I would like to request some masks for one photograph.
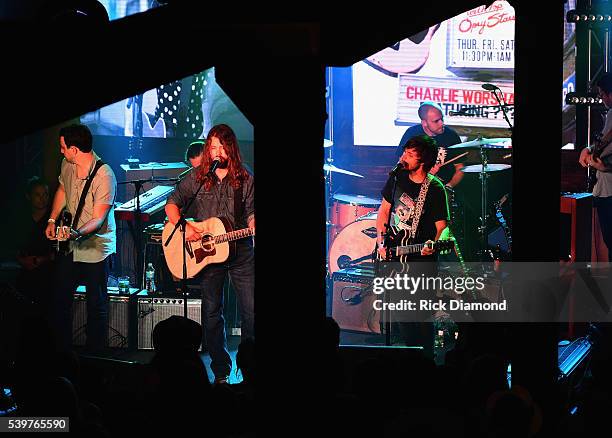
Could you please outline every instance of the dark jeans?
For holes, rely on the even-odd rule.
[[[53,311],[51,318],[57,341],[57,346],[60,351],[65,351],[71,349],[73,332],[72,324],[73,318],[72,307],[74,294],[79,283],[85,285],[86,291],[87,315],[86,338],[87,350],[96,351],[105,347],[107,343],[108,319],[109,308],[107,286],[110,257],[96,263],[73,262],[73,253],[64,256],[60,255],[56,262],[55,286],[54,290]]]
[[[432,290],[419,289],[413,293],[407,292],[403,287],[399,290],[390,290],[387,297],[391,302],[400,303],[402,299],[407,299],[414,302],[417,306],[415,310],[407,311],[404,316],[402,311],[395,311],[390,313],[391,328],[391,332],[397,334],[401,343],[407,346],[421,346],[426,357],[433,358],[434,350],[434,329],[433,322],[430,321],[434,312],[426,309],[419,309],[418,304],[419,300],[437,300]],[[416,258],[415,260],[409,261],[410,269],[407,274],[408,276],[418,278],[422,276],[426,278],[430,277],[435,278],[438,273],[436,259],[429,259],[423,262],[424,258]],[[384,276],[395,277],[395,271],[383,270]]]
[[[232,363],[228,351],[225,330],[225,321],[223,315],[223,284],[228,273],[235,292],[241,319],[241,340],[250,337],[254,337],[254,250],[250,245],[240,244],[237,247],[237,253],[235,257],[223,263],[209,265],[202,272],[202,323],[207,346],[211,359],[211,369],[215,376],[221,378],[230,375]]]
[[[608,249],[608,262],[612,263],[612,196],[610,197],[594,197],[594,206],[596,207],[599,221],[602,233],[603,239]]]

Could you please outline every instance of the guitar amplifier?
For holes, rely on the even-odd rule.
[[[184,298],[159,297],[138,296],[137,300],[137,309],[136,313],[138,332],[138,349],[150,350],[153,349],[152,334],[153,329],[157,323],[174,315],[182,316],[184,313]],[[188,299],[187,306],[187,317],[201,325],[201,299]],[[199,351],[203,350],[201,345]],[[147,292],[144,290],[141,295]]]
[[[373,333],[381,333],[380,328],[380,311],[373,310],[373,302],[377,296],[372,291],[371,287],[374,276],[373,269],[368,269],[351,268],[337,271],[332,275],[333,286],[332,309],[332,316],[341,329]]]
[[[133,330],[130,329],[130,314],[133,309],[135,302],[134,298],[139,291],[137,288],[130,288],[130,295],[118,294],[118,287],[108,287],[109,310],[107,344],[108,347],[119,348],[130,348],[134,343],[130,339],[130,335]],[[86,299],[85,286],[79,286],[74,294],[73,307],[73,346],[84,346],[86,342],[87,312],[87,304]]]

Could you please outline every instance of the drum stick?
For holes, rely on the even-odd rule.
[[[452,159],[449,160],[445,162],[442,166],[443,166],[452,162],[468,154],[470,152],[464,152],[464,153],[457,156]]]

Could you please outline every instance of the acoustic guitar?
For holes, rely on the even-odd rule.
[[[225,218],[212,217],[201,222],[191,221],[189,222],[203,237],[196,241],[186,242],[186,254],[187,278],[192,278],[208,265],[214,263],[222,263],[235,253],[235,244],[237,240],[250,237],[255,235],[255,229],[247,228],[233,231],[229,221]],[[167,222],[162,232],[162,246],[167,265],[171,273],[178,278],[183,278],[183,237],[179,228],[166,247],[165,243],[174,229],[174,224]]]

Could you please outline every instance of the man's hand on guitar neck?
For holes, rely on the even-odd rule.
[[[579,164],[583,167],[588,167],[591,157],[591,152],[589,148],[585,148],[581,151],[579,159]]]

